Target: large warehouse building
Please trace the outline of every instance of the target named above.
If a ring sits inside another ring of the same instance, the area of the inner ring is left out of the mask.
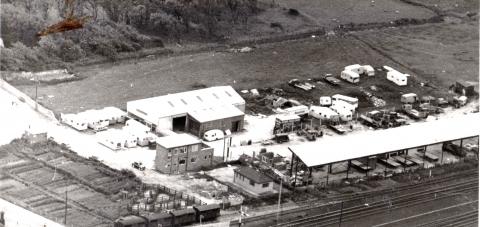
[[[189,132],[199,137],[203,136],[204,132],[214,129],[228,130],[235,132],[242,130],[244,122],[245,100],[230,86],[219,86],[190,91],[162,96],[127,102],[127,110],[128,114],[160,132],[163,130],[182,131]]]

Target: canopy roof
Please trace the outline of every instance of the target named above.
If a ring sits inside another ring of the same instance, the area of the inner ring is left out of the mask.
[[[472,137],[480,135],[480,129],[475,126],[480,120],[480,113],[474,113],[452,118],[448,118],[421,123],[416,123],[409,125],[391,129],[371,131],[363,133],[325,138],[314,142],[291,146],[289,148],[303,163],[310,167],[350,160],[370,156],[433,144],[454,140]]]

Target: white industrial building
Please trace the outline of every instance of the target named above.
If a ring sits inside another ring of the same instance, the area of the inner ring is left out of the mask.
[[[127,111],[129,115],[155,129],[159,132],[163,130],[168,131],[186,131],[201,137],[205,131],[214,129],[229,130],[232,132],[237,132],[243,129],[244,114],[245,108],[245,100],[230,86],[218,86],[208,88],[178,93],[127,102]]]

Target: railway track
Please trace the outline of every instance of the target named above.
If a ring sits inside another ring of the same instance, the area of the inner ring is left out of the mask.
[[[397,187],[371,191],[345,195],[332,196],[332,197],[299,203],[297,203],[299,207],[289,209],[281,211],[281,216],[291,215],[297,213],[312,211],[324,207],[332,205],[332,203],[338,203],[338,201],[345,201],[364,200],[365,198],[369,198],[381,196],[387,194],[393,195],[410,191],[416,190],[420,188],[431,187],[454,180],[461,178],[465,179],[470,178],[478,179],[478,171],[474,169],[475,170],[470,170],[460,171],[455,174],[441,177],[437,177],[418,183],[402,185]],[[247,224],[276,218],[277,214],[276,212],[271,212],[273,213],[250,217],[243,219],[243,223]],[[230,222],[233,223],[238,223],[238,220]]]
[[[457,195],[462,192],[468,192],[478,190],[478,178],[471,178],[467,180],[459,183],[443,186],[433,190],[428,188],[420,191],[392,197],[389,201],[380,201],[372,203],[373,204],[355,206],[346,208],[341,211],[337,210],[330,212],[311,216],[303,218],[296,218],[296,220],[282,223],[276,226],[324,226],[330,226],[340,222],[340,216],[342,216],[341,221],[343,222],[357,219],[363,217],[384,212],[387,208],[389,210],[405,208],[411,206],[422,204],[430,201],[433,199],[439,199],[452,197]],[[450,193],[456,193],[454,194],[448,194]]]
[[[418,188],[422,188],[426,186],[430,186],[439,184],[447,182],[454,180],[459,179],[459,177],[478,177],[478,170],[467,170],[458,173],[460,174],[451,175],[442,177],[435,177],[419,183],[408,184],[399,186],[397,187],[378,190],[373,191],[363,192],[353,194],[333,196],[326,199],[332,201],[342,201],[349,200],[362,199],[366,197],[371,197],[372,195],[376,195],[388,193],[403,192],[407,190],[414,190]]]
[[[418,227],[442,227],[471,226],[475,226],[476,223],[478,223],[478,209],[477,209],[469,211],[444,218],[434,220],[434,221],[426,223],[419,225],[416,226]]]

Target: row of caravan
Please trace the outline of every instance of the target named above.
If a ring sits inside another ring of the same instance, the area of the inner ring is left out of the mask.
[[[353,119],[353,115],[358,107],[358,98],[356,98],[339,94],[336,94],[330,97],[326,96],[320,97],[320,106],[311,106],[309,110],[309,115],[315,118],[323,120],[334,121],[349,121]]]
[[[127,113],[115,107],[106,107],[99,110],[89,110],[75,114],[61,114],[61,121],[66,124],[80,131],[87,130],[89,128],[95,131],[100,131],[106,129],[110,125],[118,123],[124,123],[127,117]]]
[[[375,71],[373,67],[369,65],[363,65],[356,64],[350,65],[345,67],[343,71],[341,72],[340,77],[344,80],[349,82],[355,84],[360,82],[360,75],[364,75],[373,76],[375,75]],[[402,73],[388,66],[382,66],[387,72],[387,80],[392,82],[399,86],[407,86],[409,74]]]
[[[150,128],[133,119],[131,119],[126,121],[125,127],[121,129],[114,129],[108,130],[99,134],[99,142],[105,146],[113,150],[119,150],[125,148],[132,148],[137,146],[148,146],[156,142],[157,136],[149,130]]]
[[[373,67],[369,65],[365,65],[353,64],[355,65],[350,65],[345,67],[340,76],[343,79],[351,83],[358,83],[360,80],[360,75],[374,76],[375,75],[375,71]]]
[[[350,121],[353,119],[353,115],[355,111],[355,109],[350,108],[351,106],[349,104],[342,101],[334,102],[333,106],[328,107],[322,106],[310,106],[308,114],[313,117],[322,120],[335,122],[342,121]]]
[[[310,107],[303,105],[296,106],[284,109],[277,108],[274,112],[287,115],[298,115],[296,116],[309,115],[318,119],[332,121],[349,121],[353,119],[353,115],[358,107],[358,98],[356,98],[338,94],[331,96],[324,96],[320,97],[320,106],[312,106]]]

